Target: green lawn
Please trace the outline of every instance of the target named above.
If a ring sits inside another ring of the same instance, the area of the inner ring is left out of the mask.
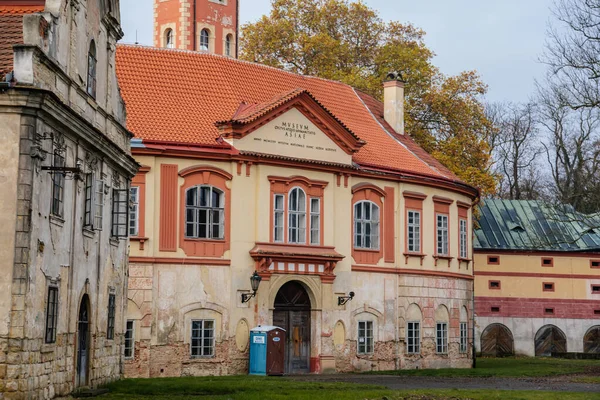
[[[600,360],[572,360],[548,358],[541,358],[511,357],[509,358],[478,358],[475,369],[444,369],[430,370],[426,369],[418,370],[406,370],[378,371],[368,372],[368,374],[415,376],[462,377],[472,376],[477,377],[543,377],[587,373],[598,375],[600,372]]]
[[[600,399],[600,394],[592,393],[565,393],[533,391],[460,390],[455,389],[439,390],[394,391],[378,386],[341,383],[304,382],[291,380],[286,378],[267,377],[234,376],[232,377],[199,377],[136,379],[123,380],[109,385],[110,393],[99,398],[103,400],[165,400],[169,399],[186,400],[196,399],[213,400],[335,400],[458,400],[466,399],[481,400],[503,399],[544,400],[564,399],[571,400],[585,400]]]

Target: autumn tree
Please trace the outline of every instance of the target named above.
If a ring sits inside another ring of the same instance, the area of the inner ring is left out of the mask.
[[[406,83],[405,116],[406,130],[418,143],[463,180],[481,189],[484,194],[494,192],[496,181],[490,170],[490,151],[485,138],[494,127],[486,117],[481,99],[488,89],[476,72],[464,72],[455,76],[444,76],[432,63],[433,53],[424,43],[425,32],[410,24],[382,21],[378,13],[361,2],[352,2],[345,0],[272,0],[272,11],[255,22],[244,25],[241,31],[241,58],[294,72],[343,82],[380,99],[382,95],[382,82],[390,71],[401,71]]]

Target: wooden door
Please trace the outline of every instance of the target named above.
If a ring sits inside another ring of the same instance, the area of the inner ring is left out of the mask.
[[[481,352],[483,356],[502,357],[513,355],[513,348],[514,344],[512,335],[509,329],[505,326],[501,324],[491,324],[483,331],[481,338]]]
[[[84,295],[80,305],[78,324],[77,358],[76,379],[76,386],[78,387],[87,386],[87,376],[89,357],[89,320],[88,307],[89,307],[87,295]]]
[[[563,332],[555,326],[551,325],[546,325],[538,331],[535,337],[535,356],[551,356],[551,352],[563,353],[567,353],[566,338]]]
[[[285,361],[285,373],[289,374],[310,373],[310,332],[311,328],[310,313],[310,301],[307,292],[300,283],[292,281],[282,286],[277,295],[275,301],[275,309],[273,313],[273,324],[286,330]]]

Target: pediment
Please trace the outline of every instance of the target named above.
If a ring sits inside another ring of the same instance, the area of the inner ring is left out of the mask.
[[[230,120],[216,123],[223,133],[222,137],[240,151],[280,156],[308,160],[352,165],[352,155],[365,144],[339,120],[312,97],[308,92],[298,89],[261,104],[242,104]]]

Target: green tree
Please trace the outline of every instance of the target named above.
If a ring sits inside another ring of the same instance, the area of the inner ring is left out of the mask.
[[[433,53],[424,43],[425,32],[412,25],[393,21],[385,23],[376,11],[359,1],[335,0],[272,0],[272,11],[255,22],[244,25],[241,31],[241,58],[298,73],[340,81],[382,99],[382,81],[390,71],[401,71],[407,83],[405,88],[406,102],[405,120],[407,132],[424,148],[465,181],[481,189],[484,194],[495,193],[496,179],[490,170],[490,150],[485,139],[494,127],[485,115],[482,99],[488,88],[475,71],[464,72],[456,76],[444,76],[432,63]]]

